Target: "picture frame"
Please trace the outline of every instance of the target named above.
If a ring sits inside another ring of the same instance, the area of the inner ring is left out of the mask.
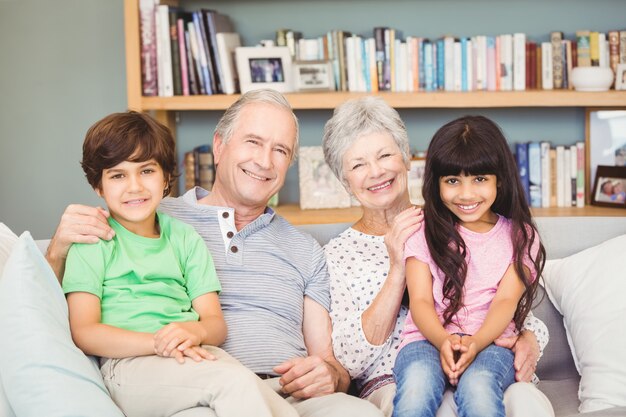
[[[597,168],[597,173],[595,178],[591,203],[593,205],[608,207],[622,208],[626,209],[626,166],[609,166],[599,165]]]
[[[236,63],[239,79],[241,93],[245,93],[252,90],[266,88],[270,88],[282,93],[292,92],[293,88],[292,77],[293,76],[291,55],[288,47],[264,47],[258,46],[256,47],[238,47],[235,49],[236,59]]]
[[[305,146],[300,148],[298,160],[298,165],[300,196],[300,209],[346,208],[351,206],[351,200],[350,195],[334,174],[328,165],[326,164],[321,146]]]
[[[623,63],[618,65],[616,69],[615,82],[615,90],[626,90],[626,64]]]
[[[335,91],[335,83],[332,63],[328,60],[315,60],[313,61],[294,61],[293,64],[294,91]]]
[[[586,110],[586,136],[585,140],[586,158],[585,170],[586,188],[585,192],[587,196],[592,196],[591,188],[593,181],[597,176],[597,167],[601,165],[606,166],[626,166],[626,108],[612,108],[606,109],[591,108]],[[592,200],[588,197],[587,204]]]

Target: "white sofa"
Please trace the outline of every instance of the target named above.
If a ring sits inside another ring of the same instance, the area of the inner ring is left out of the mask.
[[[568,300],[559,292],[557,276],[564,273],[574,276],[576,272],[568,271],[565,267],[583,265],[587,262],[595,265],[593,271],[610,269],[611,279],[618,286],[613,293],[622,298],[624,294],[621,290],[626,282],[626,268],[616,268],[614,263],[599,262],[606,248],[607,256],[615,251],[615,244],[620,245],[619,249],[626,256],[626,216],[618,217],[584,217],[536,218],[537,224],[551,264],[547,271],[552,275],[546,279],[551,297],[559,301],[567,319],[569,315],[567,309],[572,297]],[[544,297],[534,313],[546,323],[550,332],[550,341],[536,371],[542,381],[539,386],[550,399],[558,417],[579,415],[579,386],[581,379],[576,367],[564,325],[563,317],[548,298]],[[605,396],[601,388],[599,393],[592,391],[602,384],[594,383],[591,390],[584,390],[582,398],[591,405],[588,409],[618,406],[583,414],[589,417],[626,416],[626,369],[618,363],[614,370],[610,361],[607,366],[618,374],[608,379],[614,391]],[[313,235],[322,245],[346,228],[348,224],[299,225],[300,229]],[[41,401],[56,401],[58,410],[41,403],[41,409],[49,410],[44,415],[64,416],[63,404],[82,396],[79,391],[69,398],[63,398],[63,393]],[[621,323],[613,324],[612,333],[600,332],[598,341],[601,345],[604,340],[626,341],[626,320],[622,317]],[[16,401],[26,401],[22,398],[17,398],[12,386],[13,380],[8,379],[4,368],[0,367],[0,376],[2,383],[12,399]],[[588,366],[597,367],[595,363],[587,364],[585,356],[590,349],[575,352],[585,380],[597,381],[584,373]],[[0,417],[13,416],[10,410],[0,384]],[[193,409],[176,415],[190,417],[207,415],[205,409]],[[605,300],[614,312],[626,312],[623,302]],[[583,305],[574,308],[574,312],[578,310],[593,312],[596,307]],[[105,414],[94,408],[92,416],[118,415],[110,413]],[[5,269],[0,288],[4,290],[8,273]],[[594,395],[602,397],[599,402],[588,398],[587,391]],[[39,250],[45,249],[48,241],[38,241]],[[580,267],[582,277],[593,275]],[[56,291],[51,280],[46,290]],[[576,336],[570,336],[572,344],[576,344]],[[64,372],[57,364],[54,371]],[[1,358],[0,366],[9,366]],[[2,338],[8,337],[1,327]],[[99,385],[94,379],[89,386]],[[0,316],[0,326],[6,321]],[[625,347],[622,343],[619,347],[623,353]],[[611,239],[621,235],[620,241]],[[0,355],[4,343],[0,341]],[[33,381],[34,386],[43,381]],[[13,409],[23,409],[20,404]],[[0,240],[0,256],[2,253],[2,245]],[[572,329],[580,333],[581,329]],[[557,284],[550,284],[553,279]],[[577,323],[570,323],[570,328]],[[565,258],[559,261],[555,258]],[[614,360],[620,361],[621,357]]]

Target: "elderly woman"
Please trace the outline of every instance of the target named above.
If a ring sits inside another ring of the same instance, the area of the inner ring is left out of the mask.
[[[392,413],[395,388],[392,372],[400,341],[399,336],[404,324],[408,309],[402,302],[405,286],[404,245],[408,237],[421,227],[422,215],[419,209],[411,205],[407,189],[407,173],[409,166],[409,142],[405,127],[397,112],[380,98],[366,97],[346,102],[338,107],[324,129],[323,148],[326,161],[337,177],[363,207],[363,215],[354,225],[329,242],[324,248],[331,280],[331,315],[333,322],[333,340],[335,356],[349,372],[356,385],[359,395],[375,404],[389,417]],[[516,380],[530,381],[537,361],[548,340],[547,328],[542,322],[530,315],[526,321],[524,330],[519,338],[498,340],[498,344],[512,349],[515,353]],[[550,402],[534,385],[521,382],[512,385],[505,393],[505,404],[508,416],[553,416]],[[445,397],[437,416],[455,416],[457,411],[450,391]]]

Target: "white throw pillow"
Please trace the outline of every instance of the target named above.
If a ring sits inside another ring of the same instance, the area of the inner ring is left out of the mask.
[[[624,261],[626,253],[626,234],[612,239],[566,258],[548,261],[543,273],[549,298],[564,317],[564,322],[569,343],[581,379],[579,388],[580,412],[589,412],[617,406],[626,406],[626,361],[624,357],[626,342],[626,265]]]
[[[99,371],[93,364],[73,343],[69,328],[67,304],[57,279],[29,233],[25,232],[18,240],[5,266],[0,286],[0,374],[6,395],[15,414],[21,416],[123,416],[108,394]]]
[[[4,223],[0,222],[0,275],[2,272],[5,264],[10,255],[13,248],[18,239],[18,238]]]

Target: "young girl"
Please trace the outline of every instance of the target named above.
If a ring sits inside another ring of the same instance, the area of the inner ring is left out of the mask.
[[[218,416],[297,416],[296,412],[254,374],[217,347],[225,340],[226,328],[218,297],[220,286],[211,257],[203,240],[192,227],[155,210],[175,180],[176,157],[174,141],[168,129],[146,115],[134,111],[109,115],[92,126],[87,133],[83,147],[82,165],[89,183],[100,197],[104,198],[110,212],[109,224],[115,232],[113,239],[93,244],[74,244],[68,254],[62,286],[67,297],[72,338],[86,354],[101,356],[101,371],[112,398],[127,416],[169,416],[186,409],[200,406],[211,407]]]
[[[398,389],[394,401],[394,416],[435,416],[448,383],[456,388],[454,397],[461,416],[504,416],[503,391],[514,382],[513,351],[492,344],[496,338],[514,335],[519,331],[530,308],[545,261],[545,253],[529,211],[514,159],[500,128],[486,117],[468,116],[452,121],[437,131],[428,147],[424,183],[424,226],[407,241],[405,250],[407,286],[410,298],[410,313],[407,317],[398,356],[393,370]]]

